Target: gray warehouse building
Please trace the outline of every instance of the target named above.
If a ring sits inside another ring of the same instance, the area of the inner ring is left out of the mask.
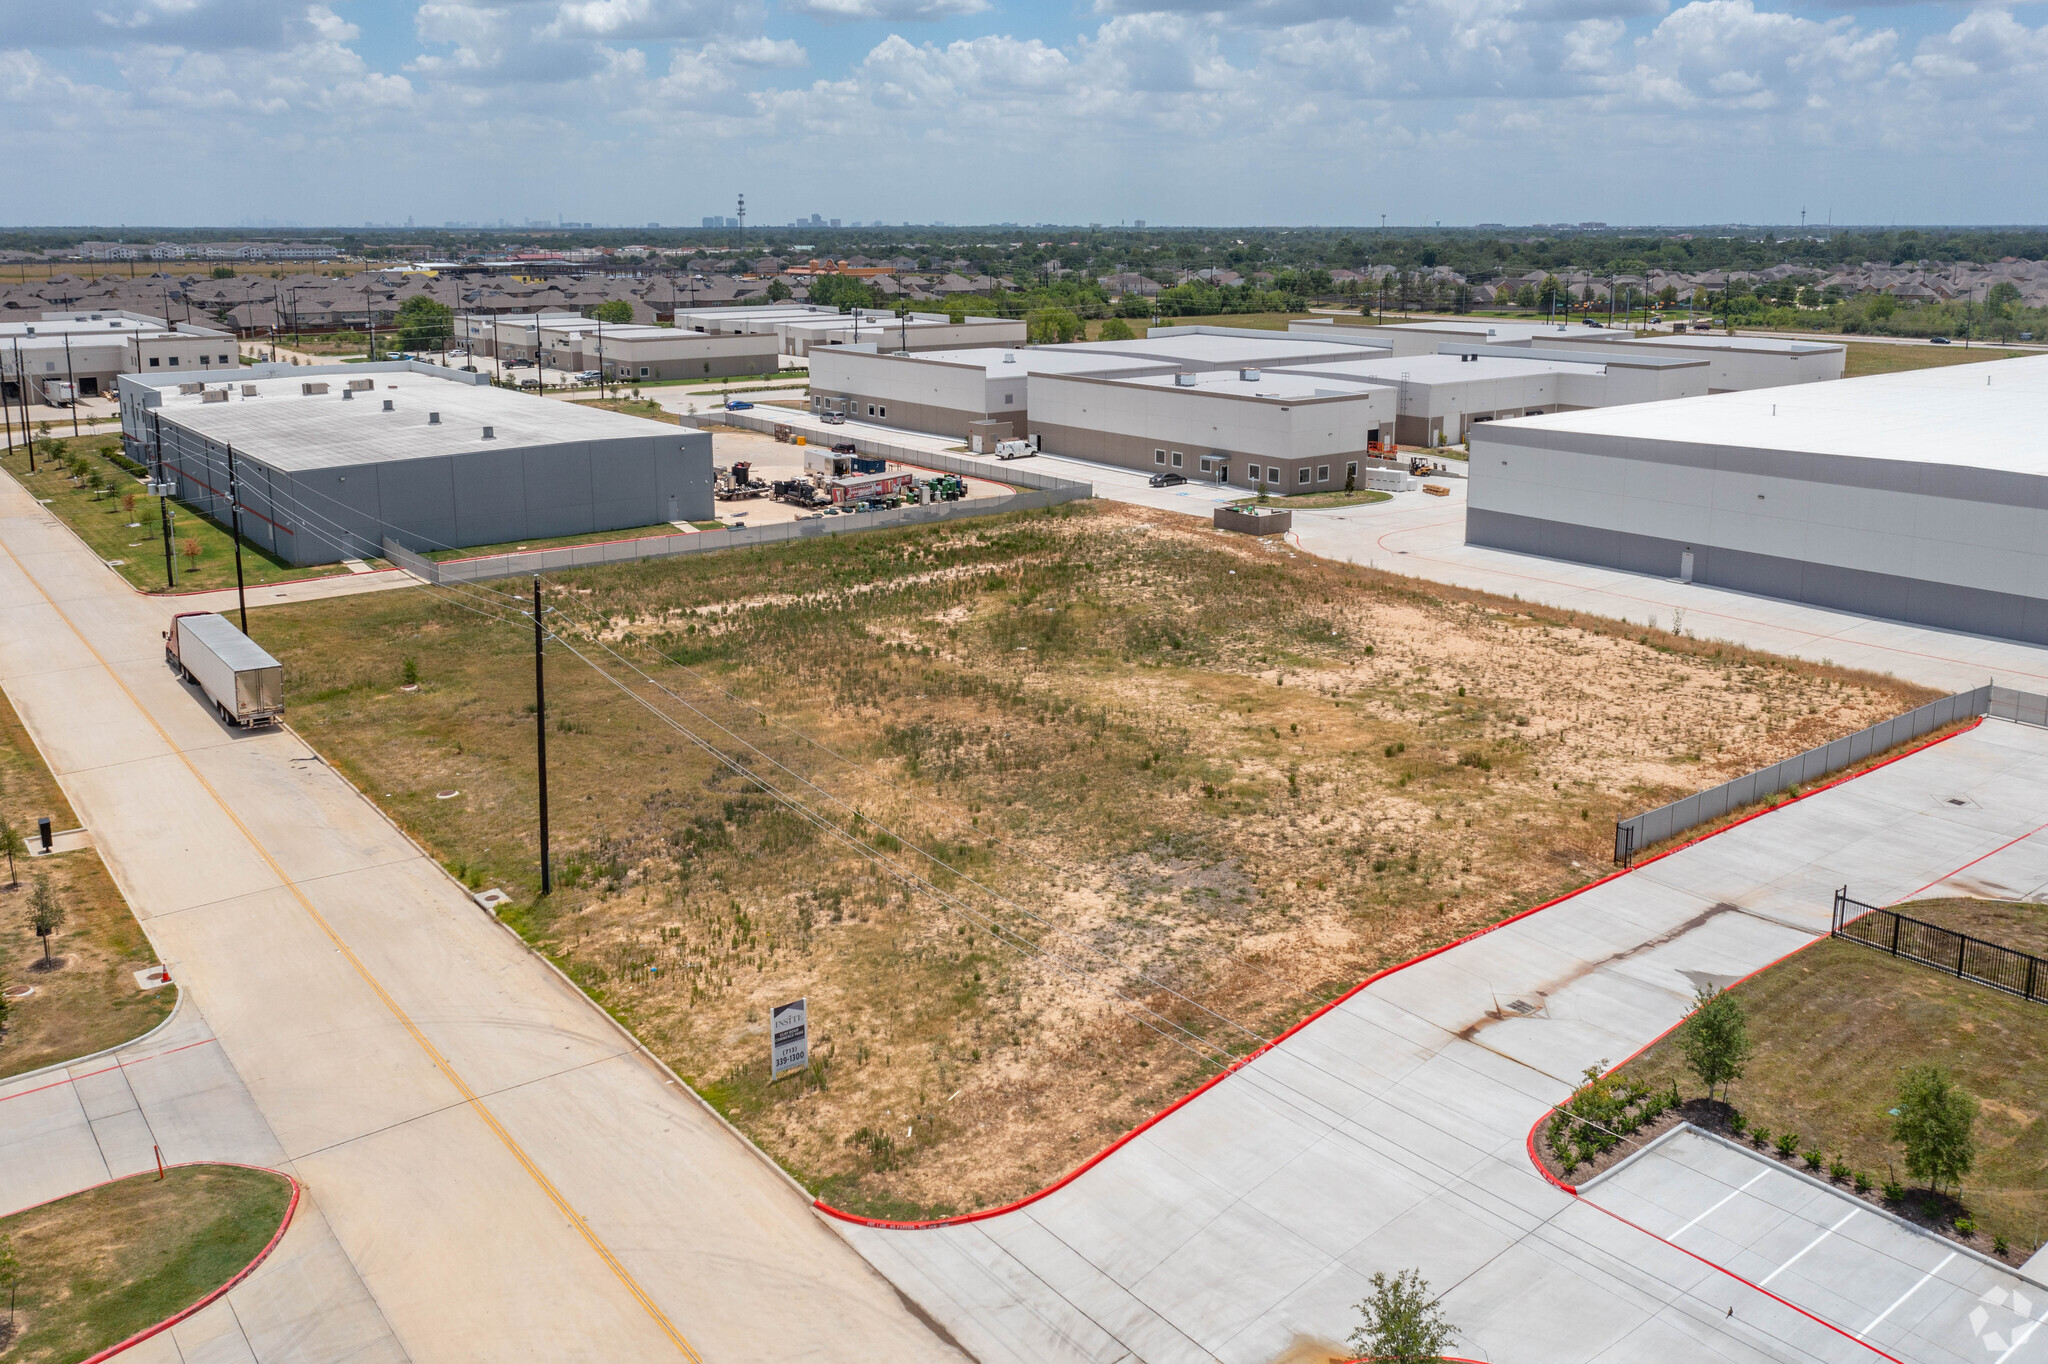
[[[126,454],[177,485],[176,497],[219,522],[229,521],[229,451],[247,539],[293,565],[379,555],[385,536],[416,552],[486,545],[713,517],[711,435],[488,385],[483,378],[416,361],[310,367],[263,365],[244,369],[231,379],[124,374],[118,379]]]
[[[1601,565],[1959,631],[2048,644],[2048,355],[1487,423],[1472,432],[1466,542]]]

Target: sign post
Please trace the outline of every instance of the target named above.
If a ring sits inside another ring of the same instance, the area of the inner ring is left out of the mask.
[[[808,1038],[807,999],[800,999],[794,1002],[772,1007],[770,1025],[771,1047],[771,1083],[786,1073],[804,1070],[808,1065]]]

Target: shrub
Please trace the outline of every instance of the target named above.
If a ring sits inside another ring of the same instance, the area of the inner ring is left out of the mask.
[[[1759,1126],[1752,1129],[1749,1135],[1756,1145],[1761,1148],[1770,1146],[1771,1134],[1768,1128]]]
[[[1838,1153],[1830,1159],[1828,1167],[1830,1177],[1835,1180],[1845,1180],[1849,1178],[1852,1171]]]
[[[1888,1179],[1881,1188],[1882,1197],[1887,1201],[1895,1203],[1904,1201],[1904,1190],[1902,1185],[1894,1179]]]
[[[1798,1148],[1799,1140],[1797,1134],[1787,1131],[1777,1137],[1775,1143],[1775,1149],[1779,1156],[1788,1159],[1793,1155]]]
[[[1953,1225],[1956,1232],[1966,1237],[1973,1235],[1977,1229],[1977,1225],[1974,1219],[1967,1215],[1955,1218]]]
[[[1807,1168],[1812,1171],[1819,1171],[1822,1167],[1824,1158],[1822,1152],[1816,1148],[1802,1152],[1802,1158]]]
[[[1859,1194],[1867,1193],[1871,1186],[1871,1182],[1868,1176],[1863,1172],[1859,1170],[1853,1173],[1853,1183],[1856,1190]]]
[[[1731,1133],[1738,1138],[1743,1136],[1747,1129],[1747,1119],[1738,1111],[1734,1111],[1729,1118],[1729,1125]]]
[[[408,656],[403,659],[401,667],[403,685],[417,685],[419,678],[419,671],[417,662],[415,658]]]
[[[1993,1237],[1993,1250],[1996,1255],[2002,1257],[2008,1254],[2010,1246],[2007,1238],[2003,1235],[1998,1235]]]

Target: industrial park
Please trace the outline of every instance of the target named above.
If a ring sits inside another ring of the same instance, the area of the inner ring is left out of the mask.
[[[968,1364],[2032,1364],[2048,1342],[2048,238],[2031,112],[2047,23],[2022,9],[1682,1],[1649,12],[1125,4],[1069,12],[925,0],[258,6],[137,1],[13,15],[0,73],[32,169],[0,246],[0,1364],[863,1360]]]

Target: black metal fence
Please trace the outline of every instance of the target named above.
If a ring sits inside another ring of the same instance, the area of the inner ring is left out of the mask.
[[[2031,1000],[2048,1004],[2048,961],[2024,952],[1976,938],[1886,909],[1850,900],[1845,886],[1835,894],[1831,936],[1842,938]]]
[[[1843,768],[1956,721],[1984,715],[2035,725],[2048,724],[2048,697],[1988,685],[1925,704],[1896,717],[1720,785],[1616,823],[1614,862],[1622,866],[1631,866],[1636,852],[1681,832],[1796,785],[1813,782]]]

